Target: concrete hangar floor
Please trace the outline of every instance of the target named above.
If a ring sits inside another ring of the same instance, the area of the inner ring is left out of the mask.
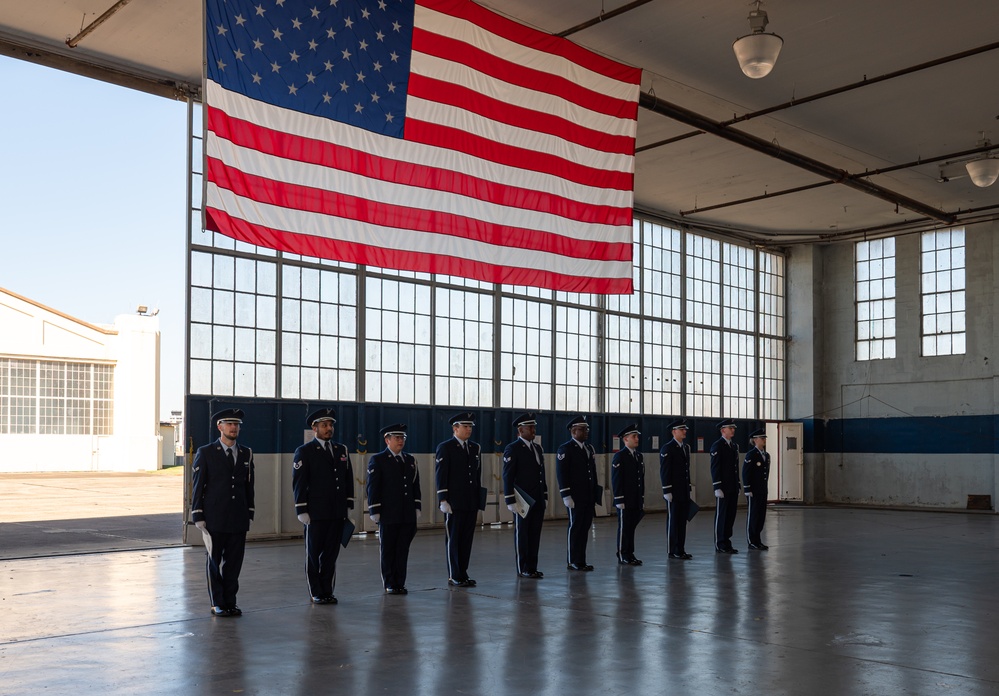
[[[239,618],[209,616],[202,549],[179,547],[0,561],[0,694],[552,694],[999,694],[999,614],[994,606],[999,570],[996,517],[984,514],[775,507],[769,512],[764,537],[770,551],[748,551],[737,520],[736,556],[713,553],[710,510],[698,516],[687,531],[690,562],[666,558],[663,514],[649,514],[638,527],[637,552],[642,567],[618,566],[615,557],[616,519],[599,518],[593,528],[586,559],[597,568],[589,574],[565,570],[565,521],[545,522],[541,555],[542,581],[515,576],[512,529],[484,527],[477,532],[470,571],[477,588],[448,588],[442,531],[419,532],[412,548],[407,596],[385,596],[378,574],[378,539],[358,536],[341,555],[336,586],[339,605],[310,605],[304,574],[304,550],[301,540],[249,544],[241,578]]]

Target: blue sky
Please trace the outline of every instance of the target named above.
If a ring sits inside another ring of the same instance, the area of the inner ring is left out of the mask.
[[[110,324],[116,315],[133,312],[141,304],[160,309],[161,349],[161,419],[183,406],[185,247],[186,104],[0,56],[0,80],[6,95],[0,114],[0,161],[4,178],[0,191],[0,286],[91,323]]]

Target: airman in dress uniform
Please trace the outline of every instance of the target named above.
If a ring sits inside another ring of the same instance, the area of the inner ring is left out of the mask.
[[[453,437],[439,444],[436,450],[435,471],[437,493],[440,509],[445,515],[445,547],[450,585],[460,587],[475,587],[477,582],[468,576],[468,568],[474,533],[482,500],[481,473],[481,447],[470,439],[475,420],[472,413],[465,412],[453,416],[449,421],[453,431]]]
[[[415,458],[404,451],[407,427],[404,423],[383,427],[380,433],[386,445],[386,449],[372,456],[367,467],[367,493],[370,519],[378,525],[381,551],[380,565],[385,591],[389,594],[409,594],[405,586],[410,545],[416,533],[417,523],[421,513],[421,496],[419,474]]]
[[[306,417],[306,425],[312,429],[315,435],[314,439],[296,449],[293,460],[293,488],[297,517],[305,527],[306,571],[310,595],[314,604],[336,604],[337,600],[333,593],[336,579],[336,564],[349,510],[354,508],[354,479],[347,449],[344,444],[332,441],[336,412],[331,408],[320,408]]]
[[[679,419],[668,425],[673,438],[660,449],[660,472],[663,496],[667,503],[668,515],[667,525],[668,545],[668,554],[669,558],[689,560],[693,556],[685,552],[685,537],[691,499],[690,458],[690,448],[684,442],[688,428],[685,420]]]
[[[767,550],[768,546],[763,543],[761,535],[765,520],[769,491],[768,484],[770,468],[770,456],[766,449],[767,437],[765,427],[751,432],[750,441],[754,446],[746,454],[742,472],[744,491],[748,501],[747,535],[749,550]]]
[[[567,557],[567,568],[576,571],[592,571],[594,567],[586,563],[586,547],[595,512],[595,504],[599,502],[599,486],[596,469],[594,448],[588,443],[589,427],[585,416],[577,416],[566,425],[572,437],[558,448],[556,458],[556,475],[560,490],[560,494],[568,512]]]
[[[640,440],[640,432],[634,423],[627,426],[618,433],[622,446],[612,459],[611,474],[614,502],[618,515],[618,543],[617,556],[619,564],[640,566],[643,562],[636,558],[634,537],[636,529],[644,514],[645,470],[643,456],[639,450]]]
[[[252,451],[236,443],[244,414],[241,409],[226,409],[213,414],[211,418],[221,435],[217,440],[198,449],[193,464],[192,520],[205,536],[207,556],[206,569],[212,614],[216,616],[240,616],[242,612],[236,602],[239,576],[244,557],[246,535],[254,515],[254,469]]]
[[[543,578],[543,573],[537,569],[541,534],[548,494],[542,447],[535,442],[537,421],[534,413],[525,413],[514,419],[514,425],[517,429],[519,437],[505,447],[502,474],[505,499],[508,508],[515,513],[515,544],[517,572],[520,577],[538,579]],[[517,495],[527,496],[534,501],[523,518],[517,513]]]
[[[717,423],[721,436],[710,448],[710,468],[716,504],[714,524],[714,545],[717,553],[737,554],[738,550],[733,547],[731,540],[737,509],[739,491],[740,487],[738,446],[733,440],[736,429],[735,420],[726,419]]]

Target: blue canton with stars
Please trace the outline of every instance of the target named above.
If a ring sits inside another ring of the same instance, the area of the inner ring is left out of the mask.
[[[284,108],[331,119],[388,136],[402,137],[410,65],[414,11],[414,0],[206,0],[207,77],[234,92]]]

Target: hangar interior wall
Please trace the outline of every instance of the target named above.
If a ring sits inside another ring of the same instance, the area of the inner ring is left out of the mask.
[[[809,434],[806,477],[811,480],[813,502],[965,509],[969,495],[990,495],[994,506],[997,495],[997,400],[999,377],[996,358],[999,345],[995,315],[997,304],[997,223],[987,223],[966,227],[966,284],[967,345],[965,354],[925,357],[922,350],[922,323],[920,234],[895,238],[896,290],[896,356],[891,359],[856,361],[854,244],[837,244],[793,251],[789,265],[791,344],[789,348],[791,381],[790,416],[805,421]],[[795,286],[807,289],[807,275],[812,274],[814,293],[795,296]]]

